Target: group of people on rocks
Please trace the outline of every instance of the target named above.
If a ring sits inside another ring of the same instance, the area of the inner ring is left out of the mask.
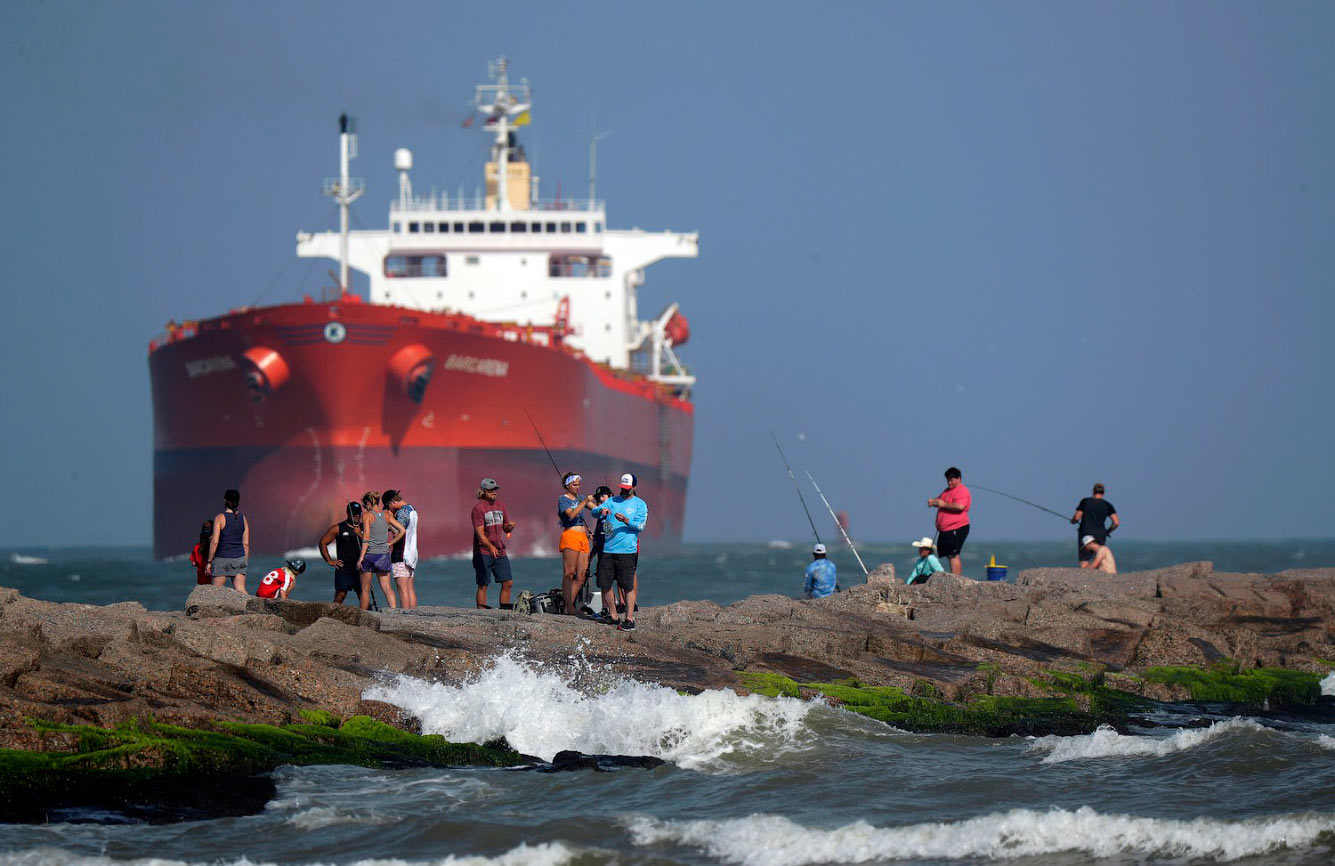
[[[418,514],[397,490],[367,491],[360,500],[346,503],[346,519],[327,528],[317,547],[324,561],[334,568],[335,603],[342,603],[349,591],[356,593],[361,609],[368,609],[373,598],[372,579],[377,577],[390,607],[410,609],[417,606],[414,577],[418,561],[417,536]],[[230,585],[245,594],[250,545],[249,522],[240,509],[240,492],[231,488],[224,493],[224,510],[202,525],[199,540],[192,550],[190,561],[197,569],[197,584]],[[293,558],[267,573],[260,581],[256,596],[286,599],[307,566],[303,559]],[[331,556],[329,544],[336,545]]]
[[[557,505],[564,613],[580,615],[628,630],[635,629],[639,541],[648,519],[648,505],[635,494],[639,479],[632,473],[622,474],[618,493],[603,485],[592,494],[581,495],[582,479],[578,473],[565,473]],[[350,591],[356,594],[361,609],[370,609],[375,599],[372,579],[377,580],[390,608],[414,609],[418,604],[414,580],[419,558],[417,541],[419,514],[398,490],[367,491],[360,500],[347,502],[345,519],[328,527],[316,547],[324,561],[334,569],[334,602],[342,604]],[[500,484],[490,476],[479,483],[472,513],[472,560],[476,584],[476,607],[488,610],[488,587],[494,582],[499,588],[498,606],[512,609],[512,571],[505,544],[517,525],[499,498]],[[240,510],[240,492],[231,488],[224,493],[224,510],[203,525],[189,561],[196,567],[198,584],[230,585],[244,594],[250,547],[249,523]],[[262,597],[286,599],[306,566],[303,559],[291,559],[266,574],[255,593]],[[601,593],[601,610],[596,612],[590,606],[592,577]]]
[[[936,509],[936,538],[924,537],[910,544],[918,550],[918,559],[905,582],[910,585],[925,583],[933,575],[947,571],[941,560],[945,559],[952,574],[962,575],[962,551],[970,529],[969,511],[972,503],[971,493],[963,483],[961,470],[953,466],[945,470],[946,487],[940,494],[927,500],[928,507]],[[1106,539],[1121,523],[1114,506],[1104,498],[1106,490],[1102,483],[1094,483],[1091,496],[1081,499],[1069,521],[1077,527],[1079,567],[1092,569],[1116,575],[1116,561]],[[828,559],[825,544],[817,543],[813,549],[813,561],[805,570],[804,596],[808,598],[826,597],[837,591],[837,569]]]

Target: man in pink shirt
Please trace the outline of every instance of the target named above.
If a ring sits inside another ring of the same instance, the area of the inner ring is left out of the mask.
[[[948,559],[951,572],[956,575],[962,575],[961,551],[970,529],[968,513],[971,503],[971,493],[963,484],[961,470],[951,466],[945,473],[947,487],[940,496],[927,501],[928,506],[937,509],[936,524],[938,535],[937,545],[940,556]]]

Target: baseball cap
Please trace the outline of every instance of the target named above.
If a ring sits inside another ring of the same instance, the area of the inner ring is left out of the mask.
[[[356,520],[360,518],[363,512],[362,504],[356,501],[349,501],[346,506],[346,512],[349,519]]]
[[[826,554],[826,546],[820,543],[816,543],[813,548],[813,554]]]
[[[482,490],[487,491],[498,490],[499,486],[495,479],[488,477],[481,480],[479,485]]]
[[[1085,535],[1081,540],[1081,547],[1087,546],[1087,545],[1096,541],[1095,537],[1091,535]]]
[[[626,473],[621,476],[620,483],[620,487],[623,489],[629,489],[637,486],[638,480],[634,474],[630,473]]]

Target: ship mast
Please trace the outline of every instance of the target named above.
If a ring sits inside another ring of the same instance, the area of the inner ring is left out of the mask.
[[[345,294],[348,290],[349,250],[349,205],[364,193],[364,183],[362,179],[349,177],[350,161],[357,156],[357,139],[354,120],[345,113],[339,117],[340,133],[340,177],[328,179],[324,181],[324,193],[334,198],[340,209],[340,255],[339,290]]]
[[[527,79],[522,79],[518,85],[511,85],[508,78],[508,62],[505,56],[490,64],[491,75],[497,83],[490,85],[478,85],[475,98],[477,110],[486,116],[485,128],[494,131],[495,137],[492,147],[493,159],[497,166],[496,207],[497,211],[509,211],[513,209],[509,199],[509,161],[511,146],[510,137],[512,128],[523,123],[512,123],[510,118],[522,115],[531,108],[531,97]]]

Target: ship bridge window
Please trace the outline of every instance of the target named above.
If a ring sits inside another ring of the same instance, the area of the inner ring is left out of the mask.
[[[540,222],[535,222],[531,223],[531,233],[541,233],[543,224]]]
[[[576,223],[576,232],[581,234],[586,233],[587,227],[587,223],[582,221]]]
[[[554,222],[546,222],[546,233],[555,233],[557,230],[557,224]]]
[[[409,233],[420,233],[420,222],[413,222],[409,222],[408,227]]]
[[[500,221],[494,221],[489,224],[488,230],[492,233],[504,233],[506,229],[505,223]]]
[[[486,225],[480,221],[473,221],[468,223],[468,233],[483,233]]]
[[[438,233],[448,233],[450,229],[450,224],[447,222],[440,222],[438,225]]]
[[[603,226],[601,222],[595,222],[593,229],[594,233],[601,233],[603,230]]]
[[[431,222],[427,222],[423,224],[423,229],[424,233],[435,233],[436,224]]]
[[[463,222],[453,222],[453,232],[461,234],[465,232],[465,226]]]
[[[510,233],[527,233],[527,223],[517,221],[510,224]]]
[[[446,254],[442,253],[413,254],[412,255],[392,254],[384,258],[384,273],[387,278],[440,277],[447,276]]]
[[[591,257],[579,254],[558,253],[549,256],[549,277],[572,277],[576,278],[595,277],[610,277],[612,270],[612,260],[609,256]]]
[[[403,225],[402,221],[395,221],[393,225],[393,231],[396,233],[403,233]]]
[[[572,229],[571,223],[567,222],[562,222],[560,225],[560,233],[570,233]]]

